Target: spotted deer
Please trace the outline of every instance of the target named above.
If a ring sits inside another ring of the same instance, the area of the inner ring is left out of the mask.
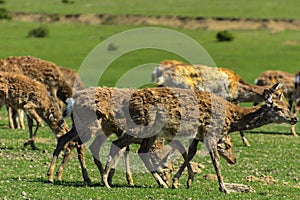
[[[136,140],[136,138],[142,138],[142,142],[138,151],[141,158],[146,166],[160,186],[167,187],[167,184],[158,176],[157,172],[149,160],[148,151],[158,135],[168,140],[182,141],[184,139],[192,140],[188,152],[188,157],[174,177],[173,186],[177,188],[177,183],[182,171],[192,158],[196,152],[196,148],[199,141],[205,144],[211,157],[219,182],[219,190],[226,193],[229,192],[226,188],[222,177],[219,163],[218,142],[230,133],[241,130],[247,130],[255,128],[271,123],[287,123],[294,124],[299,120],[290,112],[288,104],[282,97],[282,93],[279,92],[279,99],[273,99],[273,93],[279,89],[281,85],[277,84],[265,90],[261,98],[264,98],[265,103],[261,105],[249,108],[241,107],[228,101],[214,94],[197,90],[161,87],[138,90],[130,96],[131,98],[127,105],[123,105],[123,111],[127,117],[125,122],[119,125],[125,128],[125,134],[113,142],[110,151],[103,176],[105,187],[110,188],[107,180],[113,160],[118,151]]]
[[[211,92],[220,96],[233,103],[237,104],[241,102],[261,102],[263,99],[263,91],[269,87],[267,86],[262,87],[251,84],[246,83],[239,75],[232,71],[228,69],[224,68],[210,67],[202,65],[191,65],[182,63],[180,64],[177,63],[173,64],[171,59],[171,61],[165,61],[160,64],[160,68],[163,72],[160,77],[158,77],[157,85],[160,86],[174,87],[195,89],[197,90]],[[241,130],[240,134],[245,145],[250,147],[250,144]]]
[[[284,84],[283,85],[282,89],[283,93],[288,100],[289,102],[290,108],[292,111],[293,103],[294,101],[296,104],[296,99],[295,92],[297,84],[295,84],[296,78],[295,80],[295,75],[290,73],[278,70],[267,70],[260,74],[255,80],[255,85],[262,86],[270,86],[278,82],[282,82]],[[297,134],[295,130],[295,125],[292,125],[291,130],[291,134],[292,132],[293,136],[297,136]],[[298,115],[298,111],[296,107],[295,107],[294,111],[295,115]],[[258,104],[260,102],[254,102],[254,105]]]
[[[72,99],[68,100],[68,104],[65,116],[71,114],[72,122],[72,127],[70,131],[58,139],[57,146],[53,153],[53,158],[48,170],[48,180],[51,184],[54,180],[54,171],[57,159],[60,152],[64,147],[68,143],[75,140],[82,144],[89,140],[95,138],[89,148],[93,155],[95,163],[102,177],[103,173],[103,167],[99,155],[100,148],[109,137],[114,134],[120,137],[123,133],[123,129],[119,125],[120,121],[124,121],[119,111],[121,103],[127,102],[134,90],[132,89],[122,89],[101,87],[103,88],[89,88],[79,91],[73,95]],[[152,161],[158,163],[157,167],[162,178],[167,181],[172,167],[168,159],[168,153],[163,156],[157,155],[164,152],[162,139],[158,139],[151,148],[154,155]],[[126,147],[122,149],[125,153],[126,173],[127,180],[129,185],[133,185],[133,181],[129,165],[128,154],[128,148],[126,152]],[[61,180],[64,168],[74,144],[68,146],[66,154],[58,171],[57,178]],[[178,144],[170,144],[180,152],[185,159],[187,154],[184,148]],[[91,184],[91,183],[86,170],[82,170],[85,183]],[[191,177],[192,175],[192,169],[188,164],[188,171]],[[112,177],[114,171],[113,169],[108,177]],[[112,185],[112,179],[110,179],[108,184]],[[84,146],[83,147],[79,150],[84,151]],[[135,142],[139,143],[141,141],[137,140]],[[86,165],[81,163],[81,167]],[[79,159],[82,163],[84,160]],[[84,152],[79,154],[83,155]]]
[[[0,72],[0,101],[6,104],[16,110],[24,110],[28,117],[29,137],[30,139],[23,145],[31,145],[32,149],[37,149],[35,142],[37,132],[42,121],[45,121],[56,137],[57,137],[63,134],[67,131],[65,122],[61,120],[62,116],[60,111],[55,100],[50,97],[46,88],[44,85],[28,77],[21,74],[2,72]],[[36,121],[36,127],[33,133],[33,120]]]

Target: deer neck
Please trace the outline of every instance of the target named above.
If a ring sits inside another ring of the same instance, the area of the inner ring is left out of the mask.
[[[268,124],[272,122],[270,118],[271,117],[266,116],[268,111],[268,110],[265,105],[261,106],[257,106],[249,108],[243,108],[239,107],[239,109],[235,111],[235,116],[232,120],[234,121],[231,125],[229,132],[231,132],[243,130],[248,130],[260,127],[261,126]]]
[[[267,86],[258,86],[251,84],[249,84],[243,81],[240,81],[238,88],[238,95],[237,102],[235,103],[242,102],[259,102],[263,101],[263,93],[265,89],[270,88]]]

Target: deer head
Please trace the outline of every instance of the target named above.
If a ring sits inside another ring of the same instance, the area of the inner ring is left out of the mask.
[[[217,147],[219,154],[230,164],[234,164],[236,163],[236,159],[233,153],[232,143],[232,139],[229,135],[225,135],[225,136],[221,138],[218,142]]]
[[[265,118],[270,120],[274,123],[283,123],[296,124],[298,120],[298,118],[291,113],[289,109],[289,105],[287,101],[284,100],[284,96],[282,92],[278,91],[281,87],[284,84],[278,83],[277,83],[269,89],[265,89],[264,91],[264,95],[265,105],[263,105],[263,107],[268,110],[267,111],[264,117]],[[275,96],[276,98],[273,97]]]

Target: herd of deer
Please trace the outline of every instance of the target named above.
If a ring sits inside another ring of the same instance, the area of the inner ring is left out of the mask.
[[[60,67],[51,62],[29,56],[0,58],[0,101],[2,106],[7,105],[10,128],[25,128],[23,118],[26,113],[29,132],[29,139],[24,145],[31,145],[32,149],[36,149],[35,140],[39,126],[44,122],[49,126],[57,139],[57,143],[48,172],[48,181],[53,183],[55,166],[59,154],[64,148],[65,154],[57,174],[57,180],[61,179],[64,168],[72,150],[76,147],[84,181],[88,184],[92,184],[87,172],[86,166],[84,161],[85,143],[93,138],[89,147],[94,158],[94,162],[99,170],[104,184],[109,189],[112,185],[112,179],[119,157],[124,154],[126,165],[126,175],[128,184],[133,185],[133,181],[129,164],[128,153],[130,144],[135,143],[140,145],[138,152],[140,157],[159,185],[165,188],[170,187],[177,188],[180,177],[184,169],[188,167],[188,174],[187,187],[191,185],[194,174],[190,162],[196,153],[198,143],[202,142],[208,150],[219,181],[219,190],[228,193],[229,191],[226,187],[222,177],[219,163],[220,155],[230,164],[234,164],[236,159],[233,153],[232,142],[229,133],[239,131],[246,146],[251,146],[242,131],[255,128],[272,123],[287,123],[292,125],[291,132],[296,137],[295,126],[300,105],[300,72],[295,75],[280,71],[266,71],[257,78],[254,85],[246,83],[240,76],[229,69],[187,64],[173,60],[167,60],[160,63],[154,70],[152,74],[152,81],[156,82],[157,87],[141,89],[124,89],[101,87],[85,88],[78,75],[75,71]],[[108,137],[114,134],[118,137],[112,143],[105,167],[101,163],[99,153],[101,147]],[[172,165],[170,156],[175,150],[179,151],[184,161],[171,182],[170,177]],[[237,104],[241,102],[254,102],[254,107],[242,107]],[[72,120],[72,125],[69,131],[65,119],[69,115]],[[165,152],[166,143],[172,147]],[[33,119],[36,123],[36,127],[33,132]],[[188,139],[188,146],[181,142]]]

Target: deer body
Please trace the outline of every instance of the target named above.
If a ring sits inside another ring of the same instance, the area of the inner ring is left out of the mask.
[[[24,145],[30,144],[34,150],[36,147],[34,143],[38,129],[43,120],[44,120],[55,135],[58,136],[62,134],[66,131],[63,121],[60,121],[61,117],[60,110],[58,109],[56,101],[52,99],[48,94],[48,92],[44,85],[25,76],[21,74],[8,73],[4,72],[0,72],[0,84],[1,82],[0,95],[1,101],[3,101],[9,106],[16,110],[24,110],[28,117],[28,123],[30,136],[30,140]],[[34,133],[32,131],[33,125],[32,120],[35,120],[37,124]]]
[[[136,138],[143,138],[139,151],[142,155],[147,155],[150,146],[158,135],[169,140],[175,140],[179,141],[183,138],[193,139],[188,152],[188,160],[186,160],[181,168],[185,168],[196,152],[196,147],[199,141],[204,142],[210,153],[219,181],[219,186],[221,191],[227,192],[220,170],[219,163],[218,142],[223,138],[233,131],[246,130],[254,128],[271,123],[296,123],[298,119],[289,111],[287,103],[282,100],[272,100],[271,90],[266,90],[264,95],[266,103],[261,106],[250,108],[243,108],[231,103],[220,97],[211,93],[194,90],[190,90],[175,88],[166,88],[162,87],[158,88],[145,89],[136,91],[132,96],[127,109],[123,109],[125,114],[127,114],[126,129],[126,134],[113,142],[106,166],[104,176],[106,179],[110,169],[111,161],[119,149],[130,144]],[[160,185],[165,186],[163,182],[158,177],[156,172],[152,167],[147,156],[142,156],[141,157],[146,166]],[[175,176],[175,180],[180,177],[180,170]],[[236,161],[228,160],[231,164]],[[109,187],[106,181],[106,186]]]
[[[66,82],[58,67],[54,63],[50,62],[37,58],[29,56],[11,56],[1,60],[0,63],[0,71],[5,72],[9,72],[22,74],[45,85],[47,90],[52,97],[60,99],[63,102],[72,95],[72,89]],[[15,124],[10,120],[9,123],[11,128],[16,128],[20,127],[24,129],[25,128],[23,118],[19,117],[18,122],[19,120],[20,124]],[[12,119],[11,115],[15,115],[15,119],[19,116],[12,112],[14,111],[9,111],[10,119]]]

